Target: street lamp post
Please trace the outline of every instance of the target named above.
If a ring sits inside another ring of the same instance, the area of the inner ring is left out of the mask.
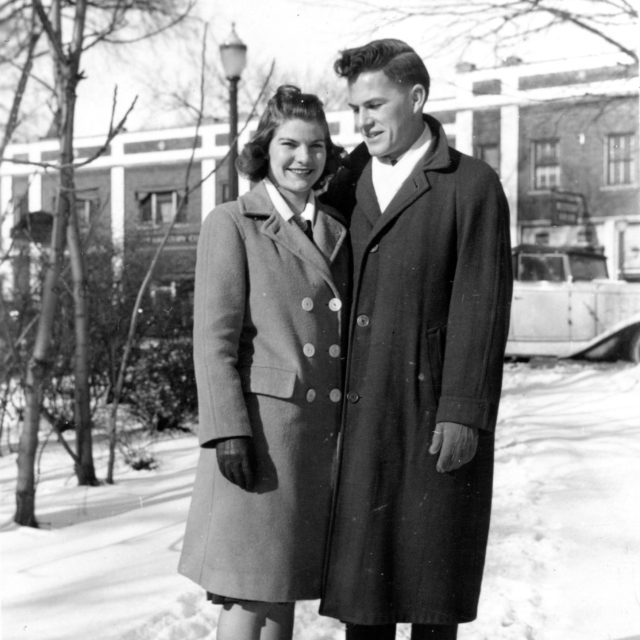
[[[236,161],[238,153],[237,135],[238,121],[237,89],[241,74],[246,65],[247,46],[240,39],[235,30],[235,23],[232,23],[231,33],[220,46],[220,53],[225,76],[229,82],[229,102],[230,106],[229,119],[229,139],[230,151],[228,161],[229,200],[235,200],[238,196],[238,176],[236,166]]]

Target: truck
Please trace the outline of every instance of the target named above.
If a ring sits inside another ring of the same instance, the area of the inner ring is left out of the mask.
[[[624,359],[640,363],[640,284],[609,278],[606,257],[596,250],[586,247],[530,245],[518,245],[513,251],[514,285],[510,325],[506,354],[508,358],[545,357],[599,359]]]

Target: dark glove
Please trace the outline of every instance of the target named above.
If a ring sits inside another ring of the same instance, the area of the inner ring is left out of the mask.
[[[449,421],[436,424],[433,440],[428,453],[435,454],[440,453],[436,467],[438,472],[443,473],[455,470],[472,460],[476,453],[478,442],[478,433],[477,429]]]
[[[253,444],[250,437],[232,437],[217,442],[216,447],[216,455],[220,471],[225,478],[229,481],[245,490],[252,490],[254,483],[254,476],[255,462]]]

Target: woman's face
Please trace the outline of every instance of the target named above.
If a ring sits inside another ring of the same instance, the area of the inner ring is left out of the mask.
[[[318,181],[324,170],[327,154],[324,128],[317,122],[292,119],[284,122],[276,129],[269,145],[269,161],[268,176],[284,195],[289,195],[295,200],[306,199],[313,185]]]

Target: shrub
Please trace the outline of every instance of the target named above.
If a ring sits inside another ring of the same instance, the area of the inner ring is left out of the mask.
[[[153,470],[158,468],[158,462],[152,453],[142,446],[138,447],[130,445],[124,446],[121,443],[121,449],[123,453],[123,457],[126,464],[136,471],[145,470]]]
[[[191,340],[172,338],[147,342],[133,353],[131,364],[127,372],[124,393],[124,402],[128,402],[131,414],[140,420],[145,428],[154,431],[173,429],[188,430],[188,423],[194,419],[197,409],[197,397],[193,365]]]

